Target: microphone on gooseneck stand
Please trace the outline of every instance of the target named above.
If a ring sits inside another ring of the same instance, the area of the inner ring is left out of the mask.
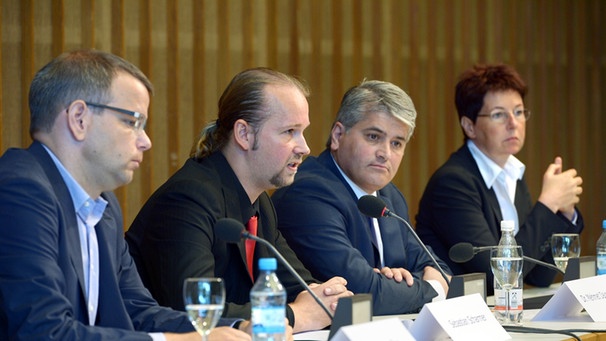
[[[472,259],[477,253],[486,251],[490,250],[493,246],[474,247],[472,244],[465,242],[454,244],[449,251],[449,256],[451,260],[457,263],[464,263]],[[541,261],[527,256],[523,256],[524,260],[538,265],[546,267],[564,274],[564,272],[556,266],[552,264]]]
[[[305,289],[325,312],[332,321],[333,315],[329,310],[301,277],[275,247],[266,240],[257,236],[251,234],[245,229],[243,224],[234,219],[228,218],[222,218],[217,221],[214,228],[215,232],[219,238],[229,243],[238,243],[242,238],[247,239],[251,239],[264,245],[271,250],[271,251]]]
[[[357,205],[360,211],[365,215],[373,218],[392,217],[404,223],[415,238],[424,251],[430,258],[433,263],[446,281],[449,285],[450,283],[448,276],[439,264],[433,255],[426,246],[420,239],[410,224],[406,220],[389,210],[384,202],[376,196],[370,195],[363,195],[358,201]]]

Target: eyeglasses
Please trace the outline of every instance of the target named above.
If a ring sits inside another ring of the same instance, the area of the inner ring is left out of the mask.
[[[478,114],[477,117],[489,117],[491,121],[502,124],[505,124],[508,120],[510,116],[510,111],[497,111],[489,114]],[[517,109],[513,111],[513,117],[520,122],[528,120],[531,114],[530,110],[526,109]]]
[[[111,110],[134,117],[136,119],[122,120],[137,132],[143,131],[146,125],[147,119],[144,115],[138,112],[128,110],[111,106],[96,103],[88,102],[84,102],[89,106],[101,108]]]

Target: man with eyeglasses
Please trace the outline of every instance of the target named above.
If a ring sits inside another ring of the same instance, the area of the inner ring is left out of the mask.
[[[29,91],[30,119],[30,135],[34,141],[28,149],[10,148],[0,159],[0,340],[201,340],[185,313],[159,306],[142,283],[123,237],[122,214],[116,197],[111,191],[130,182],[151,143],[144,130],[153,86],[146,76],[132,64],[115,55],[93,50],[79,50],[62,54],[41,69],[34,77]],[[214,329],[208,340],[251,340],[248,334],[232,328],[223,327]]]
[[[455,89],[455,102],[464,136],[464,143],[431,177],[420,202],[416,228],[420,238],[432,248],[440,258],[446,261],[455,274],[486,272],[487,283],[492,283],[493,276],[490,269],[489,252],[479,253],[471,261],[461,264],[452,262],[447,255],[452,246],[460,242],[468,242],[476,246],[496,246],[501,236],[500,225],[501,220],[514,220],[516,240],[523,248],[524,255],[553,264],[553,260],[548,242],[553,233],[580,233],[583,229],[583,220],[580,213],[575,207],[582,192],[582,180],[574,169],[564,170],[561,157],[557,156],[544,173],[542,190],[534,206],[524,177],[525,165],[514,156],[522,149],[525,138],[525,127],[530,114],[523,101],[528,88],[519,75],[510,65],[497,64],[493,65],[477,65],[463,73]],[[548,286],[553,282],[556,272],[545,268],[525,263],[525,282],[537,286]],[[487,285],[488,291],[492,295],[492,285]]]

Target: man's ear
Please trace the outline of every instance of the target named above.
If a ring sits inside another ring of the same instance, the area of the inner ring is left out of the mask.
[[[67,114],[67,122],[68,128],[74,139],[78,141],[81,141],[85,138],[87,130],[90,128],[90,124],[92,112],[88,108],[84,102],[80,100],[78,100],[71,103],[66,110]]]
[[[251,149],[254,142],[254,134],[253,127],[249,123],[242,119],[238,119],[234,124],[233,131],[232,131],[236,144],[240,146],[243,150],[247,150]]]
[[[332,128],[331,133],[331,144],[330,149],[333,150],[337,150],[339,146],[341,136],[342,137],[345,133],[346,135],[346,129],[342,123],[340,122],[335,122],[335,123]]]
[[[464,115],[461,119],[460,123],[463,129],[463,130],[468,138],[473,139],[476,137],[475,128],[475,126],[471,119],[465,116]]]

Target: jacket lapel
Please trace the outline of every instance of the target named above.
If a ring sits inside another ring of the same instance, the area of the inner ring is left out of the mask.
[[[486,186],[479,169],[469,149],[465,144],[459,149],[464,165],[464,169],[473,169],[473,175],[483,183],[483,187],[486,191],[486,198],[489,205],[492,213],[494,217],[494,221],[499,223],[502,219],[502,215],[496,194],[493,188],[486,188]]]
[[[79,232],[77,220],[70,193],[52,159],[40,142],[35,142],[30,146],[29,151],[38,159],[40,164],[53,187],[55,193],[62,208],[61,213],[63,216],[61,220],[65,223],[65,229],[66,237],[70,246],[67,251],[78,279],[82,295],[85,297],[84,277],[83,262],[81,253]]]

